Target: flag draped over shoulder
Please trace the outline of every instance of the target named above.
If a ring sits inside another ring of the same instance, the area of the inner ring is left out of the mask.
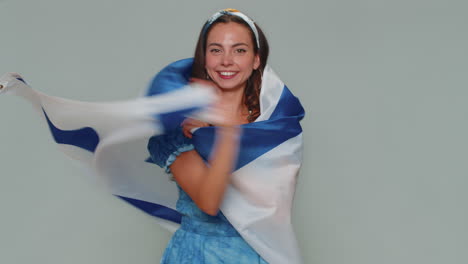
[[[186,88],[190,76],[193,60],[185,59],[171,64],[158,73],[146,93],[147,97],[124,102],[108,103],[85,103],[48,96],[33,90],[17,75],[7,74],[0,79],[1,93],[11,93],[22,96],[29,100],[47,121],[55,140],[66,154],[84,162],[93,168],[113,194],[152,215],[164,226],[172,230],[178,227],[181,215],[174,209],[178,195],[174,182],[151,162],[147,148],[148,139],[153,135],[162,134],[178,125],[187,114],[208,106],[213,100],[213,96],[205,89],[192,89]],[[302,129],[299,122],[304,117],[304,111],[299,101],[280,80],[268,65],[263,72],[260,99],[260,115],[255,122],[243,125],[238,161],[220,209],[244,239],[269,263],[302,263],[301,258],[291,222],[291,211],[296,181],[302,158]],[[202,127],[193,132],[193,141],[196,151],[207,162],[214,142],[215,127]]]

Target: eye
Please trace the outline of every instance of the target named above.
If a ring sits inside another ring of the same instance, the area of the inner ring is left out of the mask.
[[[242,48],[238,48],[237,50],[236,48],[236,53],[243,53],[247,52],[247,50]]]
[[[208,51],[211,53],[216,54],[221,53],[221,50],[217,48],[213,48]]]

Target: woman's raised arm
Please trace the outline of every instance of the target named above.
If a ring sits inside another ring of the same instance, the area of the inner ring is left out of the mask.
[[[198,153],[194,150],[182,153],[177,158],[170,166],[171,171],[175,179],[179,185],[192,199],[199,208],[204,212],[210,215],[217,215],[220,206],[235,163],[237,158],[239,141],[239,132],[240,128],[237,126],[222,126],[217,128],[216,137],[216,142],[208,164],[205,163]]]

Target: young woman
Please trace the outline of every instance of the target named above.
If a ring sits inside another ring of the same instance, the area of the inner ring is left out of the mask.
[[[299,122],[304,117],[304,111],[298,100],[267,65],[268,44],[263,33],[250,18],[236,10],[228,9],[216,13],[206,22],[201,31],[194,58],[178,61],[163,69],[155,78],[147,95],[162,95],[123,102],[103,103],[81,102],[50,96],[32,89],[18,74],[10,73],[0,77],[0,94],[15,94],[28,100],[47,123],[55,141],[64,153],[92,168],[113,194],[152,215],[163,225],[180,224],[160,263],[302,263],[291,223],[291,210],[297,175],[301,164],[302,142],[302,129]],[[212,100],[207,90],[181,89],[190,81],[212,87],[219,95],[214,111],[221,121],[207,123],[192,119],[183,120],[183,114],[207,105]],[[172,173],[176,186],[165,177],[156,177],[153,164],[149,162],[146,144],[152,161]]]
[[[177,211],[182,214],[181,226],[173,236],[160,263],[268,263],[241,235],[220,210],[236,164],[242,127],[255,121],[261,115],[260,98],[262,83],[262,76],[267,62],[269,47],[263,32],[250,18],[236,10],[228,9],[215,13],[203,26],[197,44],[192,69],[191,81],[204,84],[213,87],[219,96],[215,109],[222,122],[211,124],[192,119],[186,119],[182,124],[182,129],[165,136],[157,136],[150,139],[148,146],[153,161],[171,173],[179,189],[179,199],[177,203]],[[202,136],[203,132],[191,134],[194,130],[213,129],[212,125],[216,127],[216,143],[208,151],[195,147],[192,141]],[[288,263],[295,263],[299,261],[297,256],[293,256]],[[266,137],[275,137],[275,134],[266,133]],[[248,134],[248,127],[242,135]],[[274,233],[276,229],[268,231]],[[285,196],[286,200],[292,198]]]

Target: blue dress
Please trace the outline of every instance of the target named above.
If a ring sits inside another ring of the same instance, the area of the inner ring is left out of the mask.
[[[228,264],[253,264],[251,263],[268,264],[239,234],[222,213],[220,210],[216,216],[209,215],[200,210],[189,196],[177,185],[179,192],[179,198],[176,205],[176,210],[182,214],[182,220],[180,228],[175,232],[166,249],[160,263],[163,264],[190,264],[194,263],[207,264],[223,263]],[[172,133],[160,136],[153,137],[149,140],[148,149],[154,162],[163,168],[170,172],[168,167],[181,152],[192,150],[193,146],[190,139],[184,137],[180,130],[178,130]]]

